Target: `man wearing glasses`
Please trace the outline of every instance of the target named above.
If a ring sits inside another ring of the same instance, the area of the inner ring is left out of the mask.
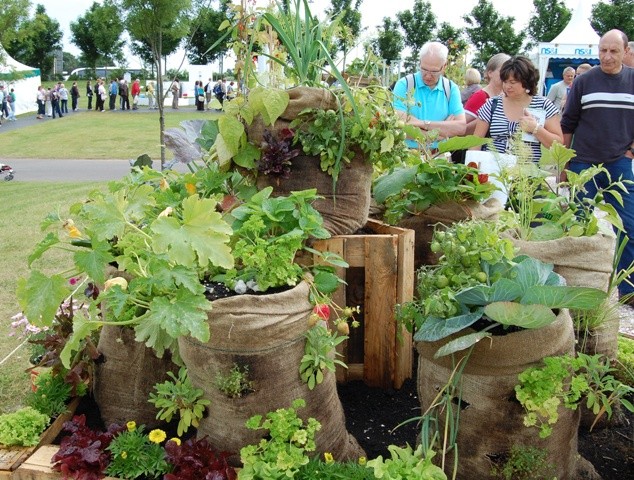
[[[412,75],[400,79],[394,86],[394,108],[402,119],[407,123],[415,126],[426,132],[434,130],[438,131],[439,139],[443,139],[455,136],[465,135],[466,119],[461,100],[459,88],[455,83],[443,77],[447,62],[448,50],[446,46],[438,42],[428,42],[422,47],[420,57],[420,71]],[[408,141],[411,147],[416,147],[415,142]]]

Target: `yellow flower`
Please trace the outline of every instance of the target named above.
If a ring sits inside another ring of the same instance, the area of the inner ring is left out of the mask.
[[[334,459],[332,454],[328,452],[325,452],[324,455],[324,459],[326,464],[330,464],[334,463]]]
[[[169,440],[175,443],[175,444],[179,446],[181,445],[181,441],[180,438],[176,437],[174,437]]]
[[[130,421],[126,423],[126,426],[129,432],[132,432],[136,430],[136,422],[134,421]]]
[[[358,458],[358,464],[362,466],[366,465],[367,461],[366,457],[362,457],[364,456]]]
[[[165,440],[166,438],[166,434],[163,430],[159,429],[154,429],[156,430],[152,430],[149,434],[149,440],[154,443],[159,444]]]
[[[121,457],[124,459],[128,458],[126,457],[128,456],[126,451],[124,451],[121,453]]]
[[[166,217],[170,215],[173,212],[173,208],[171,207],[166,207],[158,216],[158,218]]]
[[[67,230],[70,238],[79,239],[77,238],[82,238],[82,236],[83,236],[81,232],[78,228],[74,226],[70,226]]]
[[[163,191],[167,190],[169,188],[169,184],[165,178],[162,178],[159,185],[159,188]]]
[[[104,285],[104,291],[106,291],[110,288],[116,285],[121,287],[122,290],[126,290],[128,285],[128,283],[126,279],[122,277],[115,277],[106,281]]]
[[[187,191],[189,195],[193,195],[197,193],[196,185],[191,183],[186,183],[185,185],[186,191]]]

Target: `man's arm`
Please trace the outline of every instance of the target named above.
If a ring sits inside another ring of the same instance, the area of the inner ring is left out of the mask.
[[[437,130],[439,131],[439,137],[442,139],[451,137],[464,135],[466,130],[466,121],[465,114],[451,115],[445,120],[441,121],[430,121],[428,124],[427,121],[418,119],[410,115],[408,116],[404,111],[397,110],[396,113],[406,123],[419,128],[424,132],[426,131]]]

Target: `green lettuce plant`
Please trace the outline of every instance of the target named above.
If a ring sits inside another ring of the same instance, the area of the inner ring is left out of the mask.
[[[397,480],[409,478],[414,478],[424,480],[448,480],[442,469],[432,463],[434,452],[430,451],[424,452],[421,444],[415,450],[409,445],[402,447],[391,445],[387,447],[392,457],[384,460],[381,455],[374,459],[367,462],[367,467],[374,469],[374,476],[379,479],[392,480]]]
[[[42,433],[48,426],[50,419],[47,415],[36,410],[32,407],[28,406],[20,409],[14,412],[0,415],[0,445],[9,446],[34,446],[38,444]]]

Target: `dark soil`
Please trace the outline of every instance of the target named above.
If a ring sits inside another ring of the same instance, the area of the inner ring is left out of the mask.
[[[338,386],[339,395],[345,410],[348,430],[365,450],[369,459],[381,455],[389,457],[387,446],[391,444],[400,445],[415,445],[418,429],[416,420],[396,429],[399,424],[421,415],[420,405],[414,380],[407,380],[400,390],[386,391],[382,389],[368,387],[361,380]],[[591,433],[581,429],[579,435],[579,453],[593,464],[596,470],[604,480],[634,480],[634,415],[628,412],[622,416],[619,425],[595,429]]]

